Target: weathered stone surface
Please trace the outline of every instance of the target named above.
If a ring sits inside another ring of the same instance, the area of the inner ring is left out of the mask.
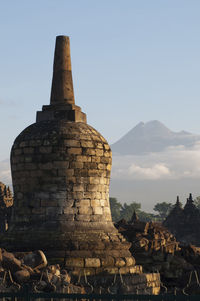
[[[100,259],[98,258],[86,258],[85,261],[85,267],[100,267],[101,265]]]
[[[84,259],[82,258],[68,258],[65,263],[66,267],[84,267]]]
[[[14,277],[18,283],[23,283],[27,282],[30,278],[30,272],[28,270],[24,269],[20,270],[19,270],[14,273]]]
[[[2,264],[3,268],[4,268],[8,270],[12,270],[10,271],[15,272],[22,269],[21,265],[22,265],[21,261],[16,258],[12,253],[8,252],[3,249],[2,252]]]

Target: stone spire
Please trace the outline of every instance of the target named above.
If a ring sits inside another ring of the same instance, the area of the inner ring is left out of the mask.
[[[193,203],[192,193],[190,193],[189,196],[188,201],[189,203]]]
[[[179,198],[179,196],[177,196],[177,200],[175,206],[176,207],[177,207],[181,208],[181,204]]]
[[[191,210],[192,207],[193,209],[196,208],[194,204],[193,197],[192,199],[192,195],[190,192],[189,197],[189,199],[188,197],[185,205],[184,208],[185,211],[190,210]]]
[[[72,74],[71,65],[70,48],[70,44],[69,37],[65,36],[57,36],[54,57],[53,75],[51,92],[51,96],[50,103],[53,104],[75,104],[73,86]]]
[[[135,222],[139,221],[139,219],[137,214],[135,210],[134,211],[130,221],[130,224],[134,224]]]
[[[50,102],[50,105],[44,105],[41,111],[37,112],[36,122],[55,120],[61,120],[78,122],[82,122],[86,123],[86,114],[82,112],[80,107],[75,105],[71,65],[70,48],[70,42],[68,36],[56,36],[56,43],[54,55],[53,75],[52,82]]]

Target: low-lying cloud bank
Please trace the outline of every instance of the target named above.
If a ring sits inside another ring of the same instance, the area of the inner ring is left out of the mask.
[[[194,146],[190,148],[186,148],[183,146],[168,147],[164,152],[150,153],[141,156],[131,155],[113,155],[112,179],[117,179],[124,178],[122,179],[147,180],[172,179],[195,178],[200,178],[200,141],[194,145]]]
[[[5,159],[7,160],[0,161],[0,182],[2,182],[8,185],[10,185],[12,181],[11,182],[11,177],[10,164],[9,159]]]

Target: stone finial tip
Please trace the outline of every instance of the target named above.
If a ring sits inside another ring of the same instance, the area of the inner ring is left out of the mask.
[[[70,41],[68,36],[62,36],[62,35],[56,37],[56,41],[54,57],[53,76],[52,82],[51,97],[50,103],[53,104],[75,104],[73,86],[73,84],[71,68],[70,45]]]
[[[58,35],[57,37],[56,35],[56,39],[65,39],[69,40],[70,39],[69,36],[62,35]]]

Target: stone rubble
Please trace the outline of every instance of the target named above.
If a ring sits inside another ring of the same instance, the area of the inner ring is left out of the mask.
[[[0,249],[0,291],[8,292],[9,291],[18,291],[28,287],[30,291],[37,292],[54,292],[79,293],[84,293],[85,291],[83,287],[79,285],[75,285],[71,283],[71,277],[66,269],[62,268],[58,265],[48,265],[46,257],[44,253],[40,250],[32,252],[26,252],[12,253],[8,252],[4,249]]]
[[[151,222],[145,222],[139,221],[138,217],[135,217],[129,222],[122,220],[115,224],[119,231],[128,241],[132,243],[130,250],[137,263],[143,266],[144,272],[152,273],[156,271],[160,273],[162,282],[170,291],[170,288],[175,287],[180,290],[186,286],[190,278],[190,274],[196,271],[199,276],[200,274],[200,248],[190,244],[188,245],[181,245],[181,243],[177,241],[174,235],[166,228],[159,223]]]

